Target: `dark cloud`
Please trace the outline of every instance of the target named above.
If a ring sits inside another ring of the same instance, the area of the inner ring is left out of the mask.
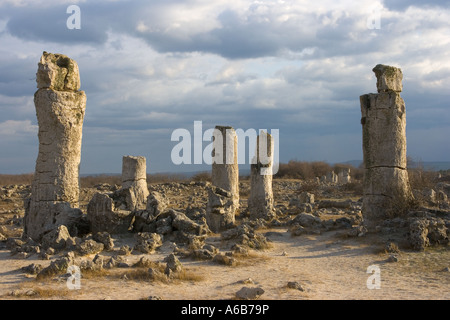
[[[81,29],[77,30],[68,29],[66,23],[71,14],[66,14],[67,5],[53,5],[49,6],[29,6],[12,8],[6,9],[8,21],[6,27],[7,31],[12,35],[19,38],[31,41],[46,41],[69,44],[86,43],[99,44],[103,43],[107,40],[107,36],[106,32],[109,26],[104,23],[105,17],[100,7],[89,5],[82,9],[81,14]],[[114,14],[108,18],[114,21]]]
[[[367,18],[361,10],[352,13],[331,9],[317,14],[313,9],[301,10],[291,17],[279,20],[284,10],[269,9],[258,11],[259,2],[240,9],[214,9],[207,28],[188,15],[185,20],[178,11],[181,1],[105,1],[81,3],[82,30],[67,30],[66,25],[66,5],[28,5],[20,8],[2,7],[0,18],[7,22],[6,29],[10,35],[0,32],[0,40],[9,39],[0,50],[0,128],[4,132],[19,127],[21,122],[4,123],[8,120],[22,121],[31,128],[36,124],[34,107],[32,101],[36,87],[34,78],[41,50],[64,53],[77,61],[80,68],[82,87],[88,98],[83,136],[82,173],[120,172],[122,154],[144,155],[148,158],[149,172],[177,170],[192,171],[194,167],[175,167],[170,160],[170,150],[176,144],[170,141],[171,132],[180,127],[193,132],[193,121],[203,121],[203,130],[222,124],[244,129],[280,129],[280,159],[285,162],[295,158],[302,160],[322,160],[331,162],[362,158],[359,95],[376,91],[375,77],[371,69],[379,63],[404,65],[404,90],[402,94],[407,106],[408,149],[418,154],[426,138],[439,144],[427,143],[427,155],[449,159],[448,149],[442,148],[443,136],[450,135],[448,105],[450,96],[445,89],[450,77],[448,67],[437,68],[434,61],[446,64],[447,46],[436,41],[431,46],[425,37],[440,40],[437,30],[448,31],[442,20],[418,16],[415,24],[409,23],[416,17],[382,16],[382,28],[378,30],[364,29]],[[2,137],[0,147],[12,156],[0,155],[0,170],[24,168],[21,172],[32,171],[37,153],[37,136],[29,130]],[[187,4],[199,5],[193,0]],[[18,161],[19,156],[28,160]]]

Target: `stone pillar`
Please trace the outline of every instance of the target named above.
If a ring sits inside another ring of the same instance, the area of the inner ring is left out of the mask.
[[[124,156],[122,164],[122,190],[126,191],[126,201],[128,210],[142,210],[146,208],[147,200],[149,193],[147,183],[146,162],[146,158],[141,156],[136,157],[134,156]]]
[[[274,142],[272,136],[265,132],[261,132],[257,139],[257,145],[255,159],[251,165],[250,186],[250,193],[248,201],[248,205],[250,216],[253,218],[261,218],[269,220],[275,216],[275,211],[273,205],[274,201],[272,187],[272,172],[273,158]]]
[[[212,168],[212,175],[211,180],[213,186],[223,190],[227,193],[226,210],[213,210],[217,203],[216,192],[210,192],[209,201],[207,208],[206,218],[209,228],[214,232],[220,231],[217,226],[223,229],[233,224],[236,212],[239,208],[239,181],[238,158],[237,150],[238,146],[236,131],[232,127],[224,126],[216,126],[213,135],[214,139],[213,143]]]
[[[80,79],[77,63],[73,60],[64,55],[44,52],[38,64],[36,79],[38,89],[34,96],[34,100],[39,128],[38,136],[39,140],[39,149],[32,186],[32,193],[30,201],[26,205],[24,223],[24,234],[37,241],[46,233],[60,225],[66,225],[70,231],[71,226],[82,215],[81,210],[76,209],[79,205],[79,168],[81,157],[82,128],[86,105],[86,94],[80,90]]]
[[[326,178],[327,182],[333,184],[337,184],[338,182],[338,176],[334,171],[330,171],[332,172],[327,173]]]
[[[400,95],[402,88],[402,72],[399,68],[383,65],[377,65],[373,70],[377,78],[377,84],[378,94],[365,94],[360,97],[362,119],[361,117],[363,143],[364,175],[364,181],[363,186],[364,192],[362,213],[367,224],[395,215],[395,212],[390,212],[393,204],[406,203],[413,197],[410,189],[407,170],[406,147],[406,123],[405,104]]]
[[[338,180],[340,184],[346,184],[351,182],[351,179],[350,168],[341,168],[339,173],[338,176]]]

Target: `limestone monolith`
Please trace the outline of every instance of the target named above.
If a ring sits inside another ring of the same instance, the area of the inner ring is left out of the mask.
[[[81,216],[82,212],[78,209],[79,203],[79,169],[81,157],[82,129],[86,105],[86,94],[80,90],[80,80],[77,62],[64,55],[44,52],[38,64],[36,79],[38,89],[34,96],[34,100],[39,128],[38,134],[39,144],[39,149],[32,186],[31,199],[26,203],[24,223],[24,234],[37,241],[44,235],[60,225],[65,225],[70,229]]]
[[[267,220],[272,218],[275,216],[275,212],[273,204],[274,202],[272,187],[272,174],[273,158],[274,142],[272,136],[265,132],[261,132],[257,139],[257,145],[255,158],[251,164],[250,185],[250,193],[248,201],[248,205],[250,216],[253,218],[262,218]]]
[[[402,203],[407,204],[412,197],[408,179],[406,149],[406,113],[404,100],[399,96],[402,89],[402,72],[399,68],[383,65],[377,65],[373,70],[377,78],[378,94],[365,94],[360,97],[363,150],[364,172],[363,193],[363,206],[362,210],[365,221],[369,224],[378,220],[397,215],[392,209]]]

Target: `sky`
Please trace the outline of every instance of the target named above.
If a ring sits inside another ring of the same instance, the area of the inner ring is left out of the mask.
[[[270,0],[258,1],[236,0],[99,0],[95,1],[27,0],[0,0],[0,173],[33,173],[38,151],[38,127],[33,99],[36,88],[35,76],[42,51],[64,54],[78,62],[82,89],[88,95],[83,130],[81,174],[120,173],[123,155],[146,156],[148,173],[208,170],[207,164],[173,164],[170,151],[179,143],[170,139],[175,129],[184,128],[194,134],[194,121],[202,121],[203,131],[220,124],[242,129],[279,129],[279,160],[320,161],[335,163],[362,159],[362,137],[359,95],[376,92],[376,80],[372,68],[379,63],[400,67],[403,72],[403,98],[406,104],[408,156],[420,161],[450,161],[450,1],[398,1]],[[71,4],[80,7],[79,29],[68,28],[68,20],[74,21],[73,11],[66,12]]]

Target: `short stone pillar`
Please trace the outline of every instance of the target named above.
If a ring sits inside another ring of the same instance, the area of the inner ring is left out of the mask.
[[[351,182],[351,179],[350,168],[341,168],[338,174],[338,178],[339,184],[346,184]]]
[[[364,172],[363,193],[364,191],[362,213],[367,224],[386,218],[391,218],[396,213],[391,210],[393,204],[407,204],[412,197],[408,179],[406,151],[406,121],[405,104],[400,95],[402,88],[402,72],[399,68],[383,65],[377,65],[373,70],[377,78],[377,84],[378,94],[365,94],[360,97],[363,150]]]
[[[333,171],[329,172],[328,172],[326,176],[326,181],[331,184],[337,184],[338,182],[338,175]]]
[[[210,190],[206,216],[207,223],[212,232],[219,232],[218,226],[222,229],[229,227],[234,223],[234,219],[236,212],[239,208],[239,180],[238,157],[237,151],[238,147],[237,135],[234,129],[228,126],[216,126],[214,131],[213,138],[212,172],[211,181],[213,186],[226,191],[227,204],[226,209],[216,210],[212,210],[217,206],[217,202],[224,202],[216,199],[224,196]],[[222,221],[217,221],[221,219],[219,215],[222,215]]]
[[[80,80],[77,62],[64,55],[44,52],[38,64],[36,79],[38,89],[34,96],[34,100],[39,128],[38,136],[39,140],[39,151],[36,163],[34,178],[32,184],[31,199],[26,203],[24,223],[24,234],[39,242],[42,236],[60,225],[66,225],[70,231],[72,225],[76,223],[83,213],[78,209],[79,203],[79,170],[81,155],[82,129],[86,105],[86,94],[80,90]]]
[[[262,218],[268,220],[275,217],[274,202],[272,187],[272,174],[273,158],[274,142],[272,136],[265,132],[261,132],[257,139],[257,143],[256,154],[253,163],[251,164],[250,185],[250,193],[248,201],[248,205],[250,216],[253,218]]]
[[[124,156],[122,163],[122,188],[126,193],[126,197],[127,209],[131,211],[145,209],[147,204],[147,198],[149,194],[147,183],[146,158],[141,156]]]

